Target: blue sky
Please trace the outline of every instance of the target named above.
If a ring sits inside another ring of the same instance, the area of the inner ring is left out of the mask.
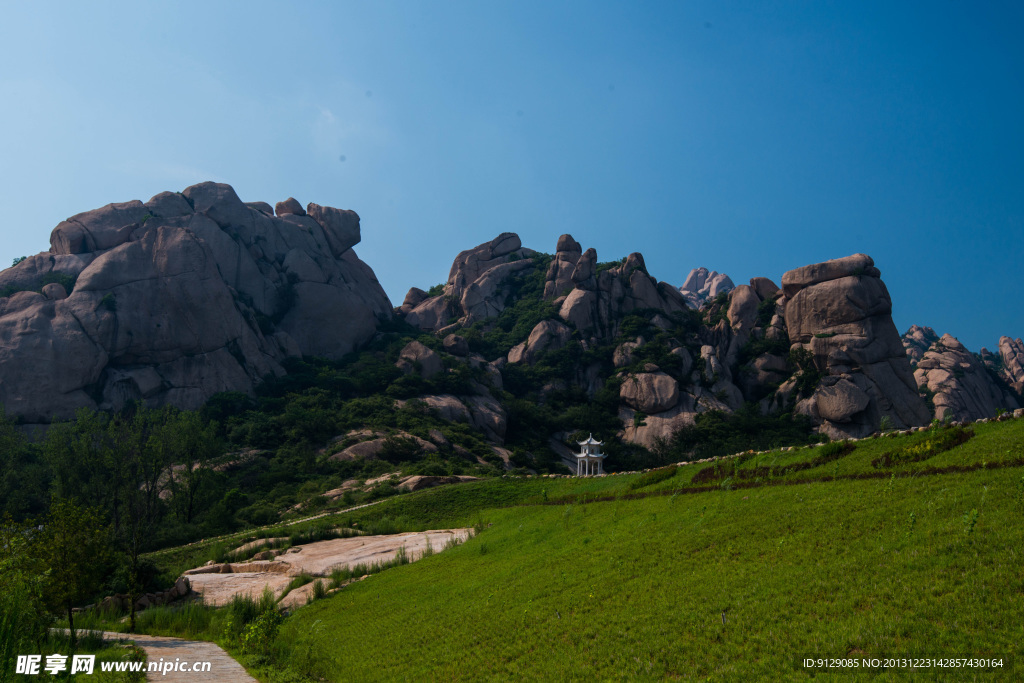
[[[872,254],[894,299],[894,319],[901,332],[914,322],[956,335],[973,350],[994,347],[1000,335],[1024,336],[1024,286],[1020,275],[1024,242],[1024,6],[1019,3],[723,2],[608,3],[586,2],[0,3],[0,263],[47,249],[50,229],[73,213],[211,179],[232,184],[244,201],[296,199],[357,210],[363,220],[359,256],[372,266],[396,306],[410,286],[428,287],[445,279],[454,254],[511,229],[531,248],[552,252],[558,235],[568,232],[607,261],[640,250],[655,277],[680,285],[693,266],[727,272],[737,283],[855,252]]]

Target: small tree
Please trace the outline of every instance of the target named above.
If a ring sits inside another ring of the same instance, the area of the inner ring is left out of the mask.
[[[46,604],[55,614],[66,613],[68,618],[72,648],[77,640],[73,620],[73,607],[90,596],[99,585],[108,550],[109,534],[97,509],[79,505],[74,499],[54,498],[36,541],[36,554],[44,571],[43,594]]]

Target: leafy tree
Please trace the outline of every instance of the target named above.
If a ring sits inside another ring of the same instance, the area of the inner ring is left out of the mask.
[[[0,599],[0,683],[14,679],[16,656],[32,650],[40,651],[47,632],[46,628],[45,611],[42,607],[42,579],[37,562],[30,551],[31,527],[25,524],[18,524],[9,514],[0,516]]]
[[[109,534],[98,509],[80,505],[73,499],[54,498],[39,534],[35,540],[36,554],[44,572],[43,593],[45,604],[54,613],[66,613],[68,618],[72,648],[76,641],[72,607],[90,596],[97,588],[102,577],[109,543]]]
[[[167,459],[169,449],[162,447],[157,431],[167,418],[168,411],[155,411],[137,407],[131,414],[115,415],[108,424],[110,464],[121,486],[118,498],[123,508],[116,534],[127,574],[128,592],[131,602],[130,617],[131,631],[134,632],[136,623],[136,602],[143,590],[141,557],[161,509],[160,491],[165,467],[171,463]]]
[[[221,453],[222,448],[218,435],[218,425],[214,422],[205,423],[197,412],[180,412],[156,429],[153,438],[153,448],[162,451],[160,458],[163,462],[173,463],[169,469],[169,487],[172,494],[172,507],[179,520],[187,524],[192,523],[198,511],[200,490],[210,478],[209,461]]]

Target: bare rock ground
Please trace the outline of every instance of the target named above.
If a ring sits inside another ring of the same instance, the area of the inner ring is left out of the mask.
[[[447,529],[389,535],[365,536],[321,541],[291,548],[273,561],[248,562],[206,566],[186,571],[194,591],[202,595],[206,605],[225,605],[236,595],[250,595],[257,598],[267,587],[280,598],[293,578],[305,573],[317,577],[327,577],[335,567],[351,568],[361,564],[370,565],[392,561],[403,547],[411,562],[421,558],[428,545],[435,552],[440,552],[451,542],[461,543],[469,537],[470,529]]]

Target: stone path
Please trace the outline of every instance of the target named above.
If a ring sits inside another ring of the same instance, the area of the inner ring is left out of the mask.
[[[190,665],[199,662],[211,662],[210,671],[197,673],[177,671],[169,671],[165,674],[153,671],[147,672],[147,680],[151,681],[203,683],[213,681],[220,683],[257,683],[256,679],[249,675],[241,665],[216,644],[203,641],[191,641],[178,638],[108,632],[103,632],[104,640],[130,640],[145,651],[149,663],[172,662],[179,660]]]

